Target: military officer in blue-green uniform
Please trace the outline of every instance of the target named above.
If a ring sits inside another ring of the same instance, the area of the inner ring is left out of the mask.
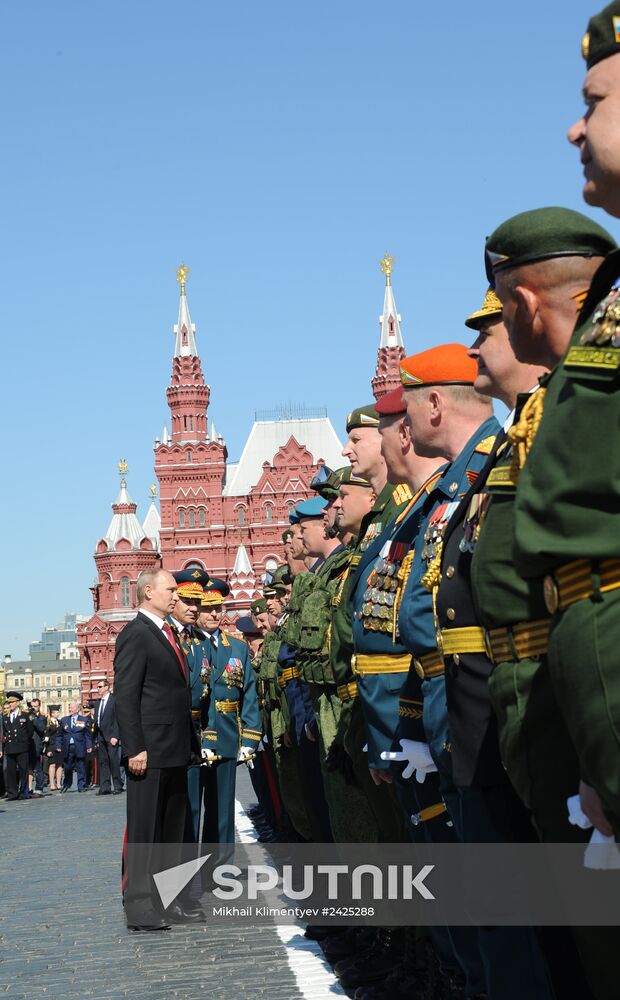
[[[203,688],[200,677],[206,652],[204,648],[205,633],[197,627],[197,620],[202,608],[203,587],[209,582],[209,574],[197,566],[172,574],[177,584],[177,602],[173,613],[167,617],[177,634],[187,662],[191,695],[192,719],[198,736],[200,736],[201,699]],[[188,841],[198,842],[200,825],[200,814],[204,785],[204,768],[194,764],[188,770],[188,811],[186,837]]]
[[[353,576],[352,605],[355,654],[353,664],[366,723],[369,764],[375,774],[390,780],[406,821],[408,836],[414,840],[454,840],[432,760],[416,760],[417,781],[403,779],[400,767],[390,770],[397,732],[404,713],[408,723],[408,735],[425,749],[420,682],[413,672],[418,687],[402,700],[401,691],[410,675],[412,656],[398,634],[398,608],[413,559],[412,546],[436,483],[441,480],[445,463],[440,455],[432,457],[417,456],[403,417],[402,391],[392,403],[392,394],[377,403],[385,428],[384,450],[387,456],[387,432],[393,430],[402,440],[398,456],[390,455],[388,466],[392,479],[404,479],[410,488],[410,500],[379,538],[367,547]],[[452,934],[444,928],[432,928],[432,938],[447,982],[453,983],[465,972],[469,995],[474,996],[483,990],[483,972],[472,932],[459,928]],[[415,372],[422,383],[432,372],[433,382],[440,382],[457,372],[462,380],[463,365],[471,379],[471,367],[465,348],[451,345],[421,356]]]
[[[221,629],[224,598],[231,592],[224,581],[211,577],[204,588],[199,626],[205,633],[203,666],[201,671],[202,693],[201,741],[203,758],[207,764],[205,776],[203,842],[210,843],[234,844],[234,812],[236,769],[238,762],[250,763],[258,748],[262,735],[256,685],[247,642]]]

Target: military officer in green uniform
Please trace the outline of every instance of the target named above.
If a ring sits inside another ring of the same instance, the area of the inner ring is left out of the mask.
[[[310,692],[319,734],[321,768],[334,839],[339,842],[377,841],[378,830],[364,794],[353,778],[350,760],[338,735],[344,704],[341,695],[352,678],[349,661],[335,666],[331,655],[332,623],[336,596],[346,577],[362,517],[371,508],[374,497],[368,482],[347,467],[334,472],[322,466],[311,485],[328,504],[324,511],[324,535],[335,533],[339,543],[313,573],[303,573],[295,578],[289,609],[286,634],[287,642],[296,649],[296,659]]]
[[[602,550],[611,543],[602,534],[604,527],[609,532],[612,523],[605,520],[604,482],[611,491],[607,471],[614,461],[608,455],[592,468],[584,449],[596,450],[597,437],[589,438],[594,425],[616,394],[595,365],[606,358],[587,343],[596,307],[616,257],[615,252],[598,268],[615,243],[606,231],[580,214],[558,209],[543,209],[513,217],[496,229],[487,241],[487,266],[504,307],[504,317],[517,357],[544,360],[553,371],[525,404],[511,432],[513,455],[506,488],[516,489],[514,561],[518,571],[544,599],[547,613],[555,616],[551,626],[545,669],[557,704],[579,758],[584,806],[596,813],[597,824],[603,833],[606,822],[596,800],[603,797],[592,775],[605,772],[613,790],[615,778],[611,755],[614,743],[613,728],[607,730],[600,722],[609,717],[609,692],[603,696],[604,664],[597,651],[607,632],[598,630],[598,602],[588,593],[593,580],[581,578],[588,568],[585,544],[593,523],[600,534],[592,536],[593,556],[602,560]],[[570,442],[560,442],[557,431],[568,409],[571,413]],[[587,659],[595,672],[587,689],[583,682],[586,642],[590,644]],[[578,306],[593,274],[593,283],[577,320],[577,334],[571,334]],[[571,678],[577,670],[574,655],[564,641],[567,634],[580,653],[579,677]],[[524,295],[538,312],[536,323],[520,304]],[[579,620],[579,632],[563,631],[565,624]],[[612,589],[600,605],[613,603]],[[543,497],[547,498],[544,519],[540,517]],[[549,213],[555,216],[555,228],[549,228]],[[587,487],[586,468],[593,484]],[[578,550],[586,561],[578,562]],[[542,569],[550,571],[545,581]],[[613,826],[613,811],[608,821]]]
[[[594,283],[607,265],[600,266],[605,252],[615,258],[613,238],[599,226],[579,213],[555,208],[523,213],[502,224],[487,241],[487,265],[504,303],[503,314],[515,354],[524,360],[545,365],[555,372],[542,378],[542,389],[520,398],[508,442],[488,477],[473,558],[472,577],[479,620],[486,629],[485,641],[495,665],[488,686],[498,720],[503,761],[514,785],[525,803],[531,808],[539,835],[548,842],[567,842],[589,839],[590,833],[568,824],[566,801],[581,786],[582,800],[594,823],[606,833],[605,818],[580,760],[580,749],[570,733],[569,720],[561,708],[566,695],[554,683],[551,655],[555,627],[546,603],[542,578],[520,576],[515,568],[514,547],[515,509],[534,450],[528,455],[544,403],[544,415],[549,414],[545,387],[554,383],[594,271]],[[617,988],[617,971],[610,959],[617,949],[612,928],[574,928],[574,934],[588,983],[596,998],[612,998]],[[520,290],[525,288],[533,308],[527,313],[517,309]],[[568,674],[562,673],[561,688],[568,684],[571,698],[575,697]],[[592,684],[585,704],[596,698],[596,686]],[[582,671],[592,662],[593,650],[581,664]],[[570,478],[569,466],[562,473]]]
[[[258,668],[258,685],[263,704],[264,727],[272,746],[282,801],[295,835],[302,840],[308,841],[312,839],[312,829],[301,788],[303,778],[297,746],[289,731],[290,721],[287,702],[283,689],[278,682],[278,659],[283,640],[283,627],[286,623],[285,599],[287,587],[269,582],[264,585],[262,603],[253,607],[253,615],[261,617],[264,633]],[[290,517],[296,517],[293,511]]]
[[[177,635],[187,661],[191,699],[192,718],[198,738],[200,734],[201,700],[203,685],[200,678],[205,652],[204,647],[205,633],[198,628],[197,621],[200,612],[204,586],[208,583],[209,574],[199,568],[195,567],[172,574],[177,584],[177,601],[173,614],[167,617]],[[200,826],[200,815],[204,784],[204,768],[194,764],[188,770],[188,819],[186,833],[186,838],[198,843]]]
[[[523,577],[543,580],[547,607],[553,619],[548,651],[548,669],[555,696],[579,758],[583,784],[581,790],[582,807],[599,832],[620,838],[620,680],[616,653],[620,636],[620,536],[617,521],[620,452],[608,442],[618,424],[620,408],[620,252],[614,251],[596,271],[568,347],[544,386],[536,413],[524,414],[530,428],[528,444],[536,434],[518,481],[515,511],[515,564]],[[620,5],[612,2],[590,21],[582,47],[587,66],[584,90],[587,112],[569,131],[569,140],[580,148],[585,175],[584,197],[589,204],[599,205],[616,217],[620,216],[620,145],[615,111],[620,95]],[[498,294],[509,310],[523,297],[519,287],[509,289],[493,256]],[[609,236],[605,234],[598,249],[598,258],[609,250]],[[495,249],[489,240],[488,255]]]
[[[201,622],[206,634],[204,649],[206,653],[201,672],[201,680],[203,685],[201,729],[202,755],[207,764],[205,781],[203,843],[234,844],[234,812],[236,767],[238,762],[251,762],[260,742],[262,734],[255,682],[247,642],[220,628],[223,612],[223,602],[230,590],[224,581],[211,577],[203,589]]]

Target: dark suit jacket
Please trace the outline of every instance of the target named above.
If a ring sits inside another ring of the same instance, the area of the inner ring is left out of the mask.
[[[92,749],[92,742],[90,728],[90,720],[85,716],[77,714],[76,725],[73,729],[71,723],[72,716],[68,715],[60,720],[60,726],[55,737],[55,747],[62,750],[64,760],[72,749],[77,759],[81,759],[85,757],[87,749]],[[70,740],[74,741],[72,746]]]
[[[107,742],[114,738],[120,741],[120,732],[117,719],[114,693],[109,693],[102,717],[99,720],[99,714],[100,700],[95,703],[94,712],[95,738],[101,737]]]
[[[189,685],[173,648],[163,632],[145,615],[139,613],[126,625],[117,639],[114,663],[115,678],[114,683],[116,713],[124,757],[130,757],[147,750],[147,767],[161,768],[186,766],[189,762],[191,750],[199,751],[191,716],[191,706]]]

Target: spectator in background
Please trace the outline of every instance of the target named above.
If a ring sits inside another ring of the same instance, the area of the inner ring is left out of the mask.
[[[48,773],[50,792],[62,791],[63,769],[62,750],[56,747],[56,739],[60,726],[59,714],[60,710],[58,706],[50,706],[43,739],[43,750],[45,757],[45,767]]]
[[[40,698],[33,698],[29,706],[29,718],[32,725],[32,736],[29,749],[29,789],[31,794],[36,797],[42,797],[44,784],[44,773],[42,760],[43,742],[46,726],[46,718],[41,712]]]
[[[94,712],[95,738],[98,745],[99,781],[99,789],[97,795],[118,794],[124,791],[121,775],[121,758],[120,731],[118,726],[114,696],[107,680],[100,680],[97,686],[99,700],[95,703]]]
[[[73,771],[77,771],[78,792],[86,791],[85,759],[92,751],[92,741],[90,729],[90,721],[87,716],[79,713],[79,703],[73,699],[69,705],[70,714],[61,719],[60,726],[56,736],[55,745],[57,749],[61,749],[64,769],[64,774],[61,792],[66,792],[71,788],[73,781]]]

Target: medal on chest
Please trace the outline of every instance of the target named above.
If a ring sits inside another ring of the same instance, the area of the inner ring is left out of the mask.
[[[382,522],[373,522],[368,527],[358,547],[358,551],[364,552],[369,545],[382,531]]]
[[[444,536],[447,526],[452,515],[459,505],[459,501],[453,501],[440,504],[434,510],[429,520],[424,534],[423,543],[421,554],[422,559],[429,562],[437,556],[438,548]]]
[[[392,632],[392,624],[395,595],[398,588],[398,572],[409,547],[408,543],[403,543],[387,541],[384,545],[367,581],[367,587],[364,594],[364,603],[362,609],[362,617],[364,628],[371,631]]]
[[[490,494],[486,493],[478,493],[472,497],[469,504],[464,522],[464,534],[459,544],[459,548],[462,553],[473,552],[478,539],[485,511],[489,502]]]
[[[620,347],[620,281],[617,281],[611,291],[598,305],[592,315],[590,323],[581,336],[580,341],[581,345],[593,345],[597,346],[610,345],[614,347]]]

